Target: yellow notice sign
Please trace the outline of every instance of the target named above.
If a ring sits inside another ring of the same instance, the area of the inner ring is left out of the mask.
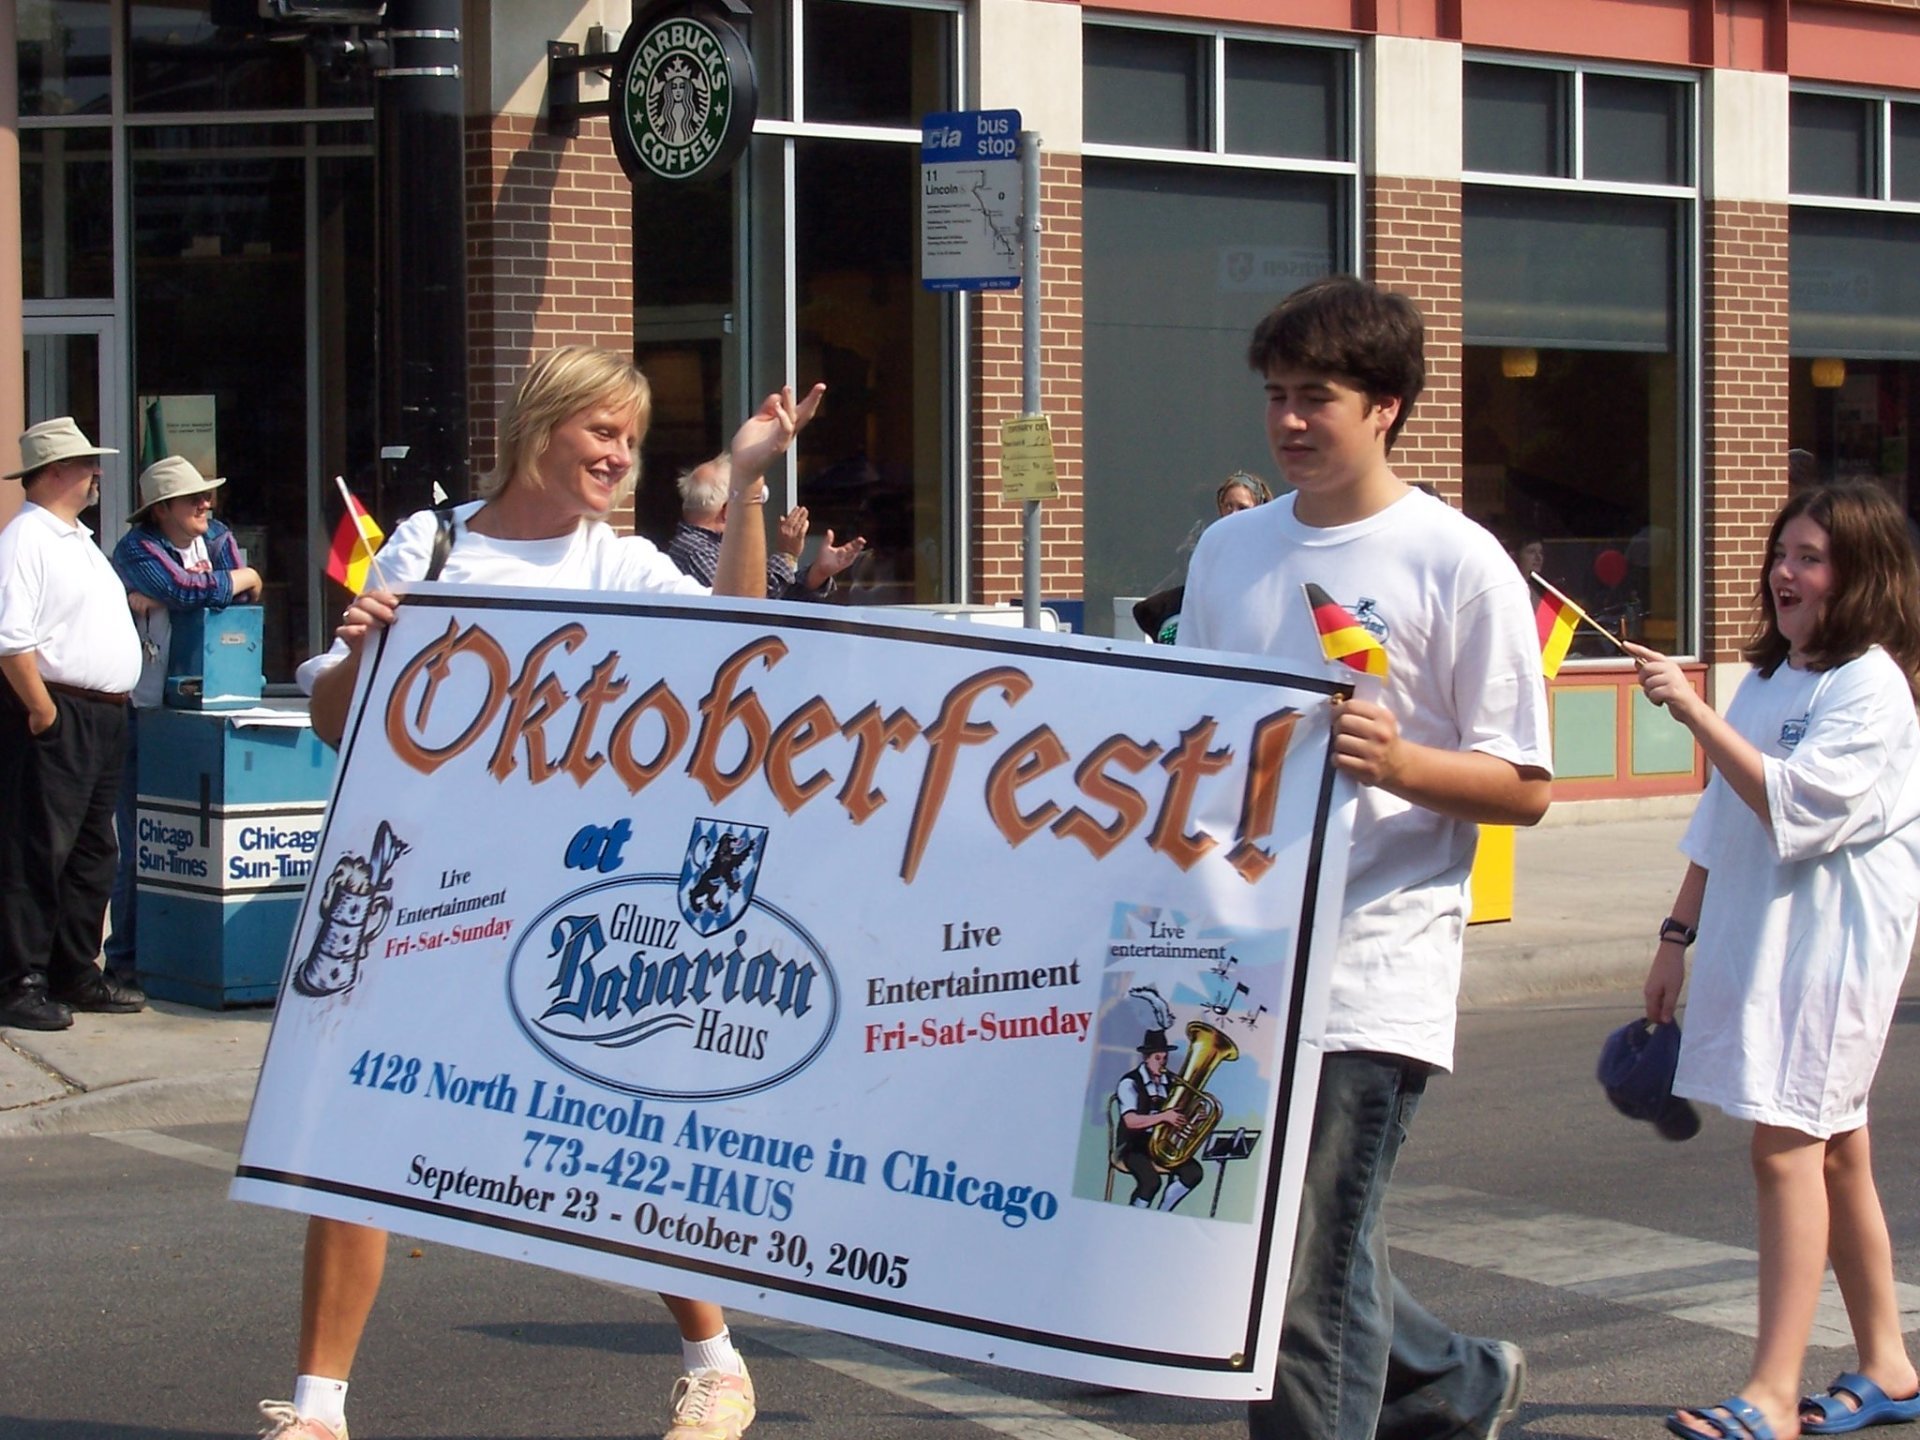
[[[1059,491],[1049,423],[1046,416],[1023,417],[1005,422],[1000,431],[1001,446],[1002,498],[1009,500],[1041,500],[1057,498]]]

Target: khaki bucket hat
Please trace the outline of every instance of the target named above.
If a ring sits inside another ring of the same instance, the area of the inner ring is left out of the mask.
[[[117,454],[116,449],[92,445],[73,418],[63,416],[42,421],[28,428],[19,438],[21,467],[0,477],[7,479],[17,479],[54,462],[82,457]]]
[[[130,524],[138,521],[155,505],[163,501],[211,491],[225,484],[225,478],[205,478],[189,460],[179,456],[170,456],[153,463],[140,476],[138,482],[140,505],[127,519]]]

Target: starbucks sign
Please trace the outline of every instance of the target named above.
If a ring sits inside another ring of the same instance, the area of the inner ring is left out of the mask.
[[[616,54],[611,128],[617,156],[630,179],[686,180],[725,172],[743,148],[752,130],[757,94],[750,53],[732,26],[702,7],[658,11],[633,26]]]

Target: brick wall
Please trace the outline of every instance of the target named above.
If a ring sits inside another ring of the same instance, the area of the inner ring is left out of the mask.
[[[469,388],[473,473],[485,474],[495,462],[498,416],[531,359],[559,344],[592,344],[632,353],[632,190],[614,155],[605,118],[584,121],[576,138],[550,136],[533,116],[469,118],[467,133]],[[631,526],[631,508],[611,518],[620,529]]]
[[[1081,358],[1083,329],[1081,164],[1077,156],[1044,156],[1042,166],[1042,412],[1049,417],[1062,494],[1040,505],[1043,596],[1079,596],[1083,585],[1083,383]],[[1020,292],[983,292],[973,298],[972,365],[972,530],[969,560],[974,600],[991,604],[1021,594],[1023,504],[1000,499],[999,428],[1022,413],[1021,302]]]
[[[1366,275],[1382,287],[1409,295],[1421,309],[1425,322],[1426,387],[1392,452],[1393,469],[1404,480],[1433,482],[1454,505],[1460,504],[1462,303],[1461,280],[1461,188],[1458,182],[1384,177],[1371,177],[1366,186],[1367,237]]]
[[[1733,661],[1752,627],[1754,585],[1772,517],[1785,496],[1785,458],[1788,447],[1788,211],[1783,205],[1723,202],[1708,205],[1705,224],[1704,365],[1703,387],[1705,512],[1703,519],[1704,566],[1709,586],[1705,599],[1705,659]]]

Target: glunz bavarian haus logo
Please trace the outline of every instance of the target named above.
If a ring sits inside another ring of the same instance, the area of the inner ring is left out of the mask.
[[[736,32],[724,21],[695,6],[637,23],[619,49],[614,68],[616,89],[612,128],[616,152],[629,178],[689,179],[725,170],[739,154],[751,132],[758,97],[750,56]]]
[[[623,876],[586,887],[555,902],[526,928],[508,963],[508,1000],[522,1030],[548,1057],[579,1076],[622,1091],[666,1100],[715,1100],[776,1087],[809,1066],[824,1049],[838,1021],[839,983],[827,958],[802,924],[754,895],[765,868],[767,828],[702,817],[694,823],[679,873]]]

